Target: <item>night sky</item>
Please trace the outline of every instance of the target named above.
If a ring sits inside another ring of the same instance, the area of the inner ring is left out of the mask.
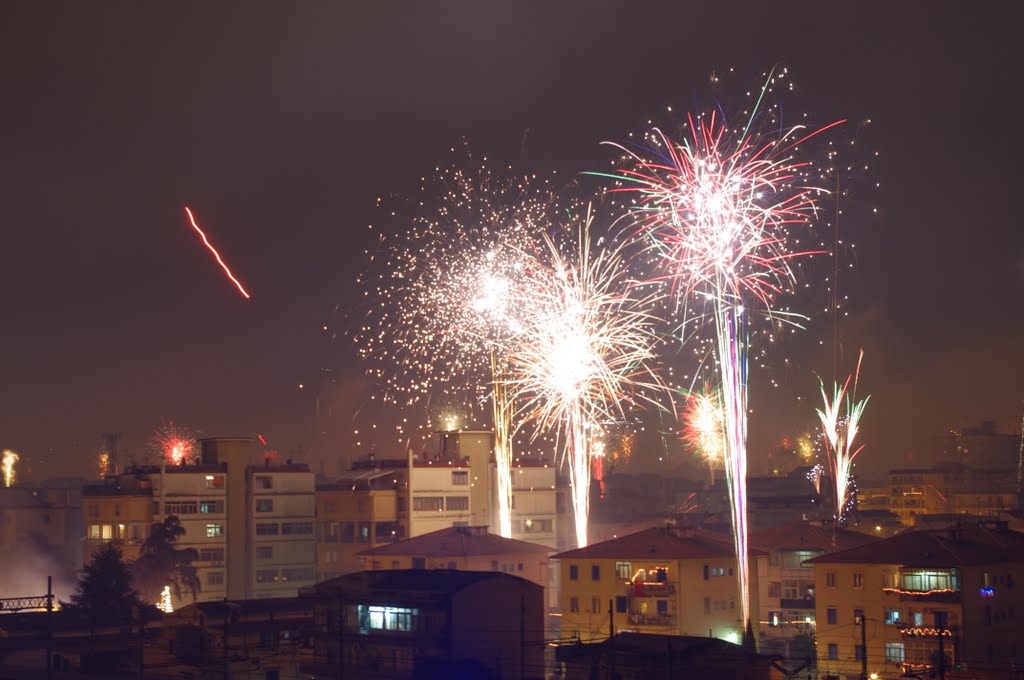
[[[22,453],[21,478],[94,474],[100,431],[122,431],[124,454],[143,455],[150,433],[165,418],[207,435],[264,435],[277,450],[332,473],[353,451],[353,430],[398,419],[365,407],[372,388],[344,330],[357,310],[355,279],[373,242],[367,224],[390,228],[375,206],[378,195],[409,195],[463,137],[498,164],[570,175],[607,166],[610,152],[598,142],[619,139],[671,106],[682,111],[707,102],[709,74],[735,68],[739,83],[754,86],[764,70],[781,63],[800,87],[794,104],[820,122],[872,120],[856,141],[880,155],[844,207],[842,238],[856,242],[857,266],[839,281],[850,315],[839,324],[844,372],[867,350],[861,388],[873,396],[864,419],[862,466],[876,472],[901,462],[925,463],[922,440],[947,429],[993,418],[1006,433],[1018,428],[1024,394],[1024,237],[1020,218],[1022,66],[1019,17],[997,4],[855,3],[798,3],[408,3],[23,3],[5,6],[0,17],[0,188],[3,198],[0,274],[0,446]],[[751,458],[757,460],[779,434],[812,426],[818,373],[832,379],[832,319],[819,314],[787,350],[793,369],[771,374],[782,387],[768,390],[768,372],[752,372]],[[184,219],[187,203],[253,297],[244,301],[224,277]],[[657,469],[655,450],[637,452],[636,469]],[[386,451],[393,437],[384,435],[376,449]]]

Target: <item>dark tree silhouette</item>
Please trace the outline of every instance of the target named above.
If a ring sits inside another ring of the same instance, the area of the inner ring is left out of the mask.
[[[169,585],[177,598],[181,599],[183,592],[189,592],[194,601],[200,589],[200,585],[196,569],[193,563],[198,557],[197,551],[190,548],[180,549],[176,547],[177,540],[186,534],[177,516],[169,515],[161,522],[157,522],[152,525],[150,533],[142,547],[140,556],[131,566],[133,575],[142,598],[148,602],[157,602],[165,585]]]
[[[102,548],[84,568],[70,603],[61,603],[66,607],[83,611],[93,623],[117,623],[129,620],[138,614],[140,602],[138,594],[132,586],[132,576],[122,557],[120,550],[113,544],[108,544]]]

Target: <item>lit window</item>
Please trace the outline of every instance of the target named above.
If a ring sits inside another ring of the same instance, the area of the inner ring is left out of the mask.
[[[214,524],[206,524],[206,536],[209,538],[220,537],[224,537],[223,525],[218,523]]]
[[[887,661],[901,663],[905,661],[904,644],[902,643],[887,642],[885,645],[885,657]]]
[[[222,489],[224,486],[224,475],[207,475],[205,478],[204,488],[209,489]]]
[[[886,607],[885,610],[885,623],[891,625],[898,625],[900,622],[900,612],[898,608]]]
[[[631,562],[616,562],[615,568],[616,572],[616,578],[623,580],[631,580],[633,574]]]
[[[383,606],[376,606],[358,605],[359,633],[366,634],[373,630],[382,630],[406,632],[414,632],[417,628],[418,609]]]

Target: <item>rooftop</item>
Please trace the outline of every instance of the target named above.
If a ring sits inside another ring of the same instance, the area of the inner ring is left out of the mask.
[[[967,566],[1007,562],[1024,562],[1024,533],[1009,530],[1002,527],[982,524],[965,524],[941,530],[911,531],[865,545],[811,559],[807,563],[818,564],[836,563],[859,564],[898,564],[902,566],[919,568]]]
[[[385,570],[365,571],[344,575],[315,584],[302,593],[319,596],[340,592],[349,595],[356,595],[370,591],[380,591],[385,594],[401,594],[418,593],[429,596],[453,594],[471,585],[488,580],[496,580],[495,587],[511,583],[525,583],[532,587],[540,587],[529,581],[507,573],[488,571],[464,571],[441,569],[433,570],[411,569],[409,570]]]
[[[750,545],[766,551],[772,550],[781,551],[818,551],[828,553],[837,550],[844,550],[858,547],[878,540],[876,537],[844,529],[801,521],[795,521],[752,532],[747,540]]]
[[[673,527],[654,527],[636,533],[554,555],[553,559],[578,559],[582,558],[601,559],[693,559],[713,557],[734,557],[735,553],[731,536],[705,530],[685,529]],[[751,549],[750,555],[765,554],[759,550]]]
[[[547,547],[524,541],[506,538],[489,532],[487,526],[473,526],[471,527],[450,527],[397,542],[365,550],[359,555],[374,556],[463,557],[488,555],[500,555],[532,553],[545,557],[552,551]]]

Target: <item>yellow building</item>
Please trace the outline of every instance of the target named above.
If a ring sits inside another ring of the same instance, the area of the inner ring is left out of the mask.
[[[1007,470],[973,468],[957,463],[943,463],[930,468],[896,469],[890,471],[890,490],[889,509],[898,516],[904,526],[915,526],[916,516],[940,514],[990,514],[1017,509],[1016,476]]]
[[[1009,678],[1011,669],[1024,667],[1024,616],[1017,618],[1016,611],[1024,612],[1024,589],[1015,587],[1024,580],[1024,534],[1007,530],[1002,523],[966,525],[941,531],[913,531],[855,548],[811,559],[815,574],[817,637],[817,665],[820,676],[839,678],[858,678],[864,668],[880,678],[896,678],[906,673],[930,673],[939,671],[941,645],[947,678]]]
[[[113,483],[83,487],[83,504],[85,539],[84,561],[88,563],[96,551],[108,543],[113,543],[119,547],[126,562],[132,561],[138,557],[142,546],[149,534],[154,521],[155,511],[152,485],[148,479],[140,479],[137,484],[119,485],[115,477]]]
[[[613,621],[616,632],[625,631],[678,635],[712,636],[734,642],[741,642],[743,631],[736,573],[736,557],[730,537],[710,532],[664,527],[657,527],[555,555],[559,563],[560,583],[561,635],[587,641],[603,639],[609,635],[609,623]],[[758,621],[756,559],[765,557],[763,552],[751,550],[751,619]]]

